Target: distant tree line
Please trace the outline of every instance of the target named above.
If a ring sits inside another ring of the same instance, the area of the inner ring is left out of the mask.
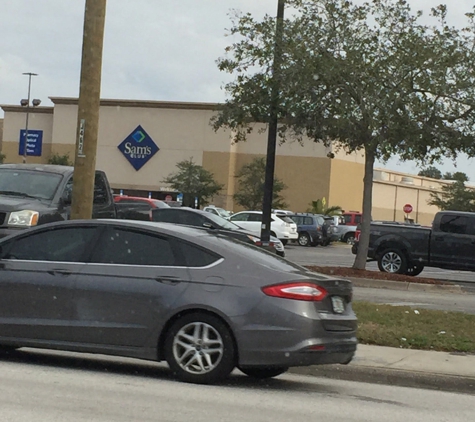
[[[428,204],[436,206],[442,210],[451,210],[471,212],[475,212],[475,188],[467,187],[466,184],[469,180],[468,176],[463,172],[456,172],[452,173],[448,172],[444,174],[434,166],[429,166],[418,173],[419,176],[428,177],[441,180],[451,181],[451,183],[445,184],[442,187],[440,193],[431,192]]]

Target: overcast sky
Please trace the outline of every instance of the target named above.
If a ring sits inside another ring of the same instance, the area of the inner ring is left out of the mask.
[[[229,11],[233,9],[250,12],[257,18],[267,13],[275,16],[278,0],[108,0],[107,5],[101,98],[152,100],[218,102],[223,101],[225,97],[222,87],[228,76],[217,70],[216,59],[223,55],[224,49],[231,41],[225,37],[225,29],[230,27]],[[78,96],[84,10],[85,0],[0,0],[0,24],[2,41],[0,45],[0,104],[19,104],[20,99],[27,97],[28,79],[22,72],[34,72],[40,74],[32,80],[32,97],[42,99],[42,105],[51,105],[48,96]],[[472,0],[456,0],[449,3],[449,21],[456,25],[465,23],[464,13],[469,11],[473,4]],[[456,169],[451,161],[438,166],[443,171],[465,171],[474,182],[475,172],[470,169],[475,161],[459,158]],[[416,173],[420,171],[414,163],[400,163],[395,159],[386,165],[391,169]],[[423,9],[426,13],[441,2],[436,0],[409,0],[414,9]]]

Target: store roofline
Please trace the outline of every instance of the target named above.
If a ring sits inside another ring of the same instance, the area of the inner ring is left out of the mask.
[[[122,106],[126,107],[149,108],[176,109],[204,110],[217,111],[222,105],[218,103],[192,102],[157,101],[147,100],[134,100],[112,99],[100,99],[100,106],[113,107]],[[54,104],[67,105],[78,105],[78,98],[70,97],[48,97]]]
[[[53,114],[54,112],[54,107],[44,106],[40,106],[36,107],[29,107],[29,113],[31,114],[38,113],[49,114]],[[9,112],[26,113],[27,109],[27,107],[23,107],[19,105],[0,105],[0,108],[5,112]]]

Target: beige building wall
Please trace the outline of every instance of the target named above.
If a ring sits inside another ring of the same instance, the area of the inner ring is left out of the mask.
[[[171,173],[176,172],[177,162],[191,158],[215,175],[216,180],[225,186],[223,191],[213,199],[213,204],[237,211],[241,209],[232,199],[238,185],[236,173],[254,158],[265,156],[267,145],[267,133],[263,124],[256,124],[253,131],[245,142],[233,143],[233,133],[225,130],[214,131],[210,124],[210,120],[216,112],[218,104],[120,100],[101,100],[98,145],[96,167],[106,171],[113,188],[149,191],[167,191],[171,188],[161,181]],[[289,208],[297,212],[305,212],[309,207],[312,200],[326,198],[328,205],[340,205],[343,209],[361,211],[362,205],[364,166],[364,155],[362,151],[350,154],[336,145],[327,147],[307,139],[302,142],[290,141],[277,146],[275,173],[287,186],[283,194]],[[410,217],[422,224],[430,224],[438,208],[427,205],[431,192],[437,192],[445,182],[383,169],[374,169],[372,218],[402,221],[405,216],[402,210],[403,204],[410,203],[414,209]],[[77,99],[52,97],[54,107],[38,107],[30,112],[30,128],[43,130],[43,157],[28,157],[28,162],[46,163],[51,153],[68,154],[74,159],[77,125]],[[160,149],[140,170],[136,172],[117,147],[138,125],[142,126]],[[2,151],[6,156],[5,162],[22,162],[22,157],[18,155],[20,129],[25,127],[26,110],[19,106],[2,106],[5,113]]]
[[[411,204],[414,210],[407,216],[416,222],[425,225],[430,225],[434,217],[435,213],[440,210],[436,207],[428,204],[431,192],[439,192],[442,186],[447,183],[442,181],[383,169],[375,169],[374,173],[373,190],[373,219],[380,220],[403,221],[406,216],[403,210],[404,204]]]
[[[4,123],[3,132],[2,153],[6,155],[4,163],[21,163],[24,157],[19,155],[19,146],[20,130],[25,129],[26,119],[26,109],[20,106],[2,106],[4,113]],[[31,108],[29,114],[29,129],[34,130],[43,130],[42,157],[30,156],[27,157],[27,162],[32,163],[46,163],[51,154],[51,145],[53,125],[53,107],[40,107],[36,108]]]

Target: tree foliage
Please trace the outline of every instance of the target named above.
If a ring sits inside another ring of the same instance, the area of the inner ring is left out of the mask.
[[[442,179],[442,172],[437,168],[433,166],[429,166],[424,169],[420,171],[419,171],[418,175],[420,176],[427,177],[435,179]]]
[[[70,159],[70,157],[67,153],[62,155],[58,153],[53,153],[48,160],[48,164],[71,166],[73,165],[73,163]]]
[[[462,172],[458,172],[450,173],[452,172],[448,172],[444,174],[442,178],[445,180],[453,180],[461,182],[467,182],[470,180],[469,179],[466,173]]]
[[[311,201],[310,205],[312,206],[306,211],[308,212],[316,214],[321,214],[331,216],[336,215],[340,215],[343,211],[341,207],[339,206],[334,206],[328,207],[325,198],[323,198],[315,201]]]
[[[335,140],[348,153],[363,150],[365,154],[362,233],[354,268],[364,268],[366,263],[372,203],[373,166],[376,159],[385,160],[396,154],[403,160],[414,159],[426,164],[445,156],[454,158],[461,149],[473,156],[475,117],[472,100],[475,96],[475,56],[473,52],[473,14],[468,14],[469,22],[466,32],[449,26],[446,21],[447,8],[442,6],[432,9],[433,25],[420,24],[422,13],[412,11],[407,1],[376,0],[357,6],[349,0],[288,0],[286,5],[296,11],[292,17],[285,20],[282,63],[278,81],[280,97],[279,116],[279,135],[282,142],[291,138],[302,141],[306,138],[329,145]],[[267,15],[262,21],[255,20],[251,14],[235,14],[230,32],[237,41],[226,49],[226,56],[218,60],[218,68],[235,75],[235,79],[226,85],[227,101],[212,122],[214,128],[229,127],[236,133],[236,141],[242,141],[256,126],[255,122],[268,122],[270,93],[273,85],[272,70],[275,29],[275,19]]]
[[[235,201],[244,208],[250,210],[261,210],[263,205],[263,195],[264,189],[266,161],[264,157],[259,157],[242,167],[236,175],[238,179],[238,187],[237,192],[234,196]],[[272,208],[277,209],[286,208],[287,205],[280,194],[286,187],[282,180],[274,177]]]
[[[0,164],[3,164],[6,157],[6,155],[2,153],[0,153]]]
[[[173,189],[183,194],[183,205],[194,207],[194,198],[198,197],[198,206],[203,206],[208,204],[210,199],[222,190],[223,186],[215,181],[213,173],[206,170],[201,166],[193,162],[193,158],[179,162],[176,166],[179,171],[169,174],[162,182],[167,184]]]
[[[431,198],[427,204],[436,206],[441,210],[451,210],[460,211],[475,212],[475,190],[472,188],[467,188],[463,180],[457,180],[441,187],[442,193],[437,193],[431,192]]]

